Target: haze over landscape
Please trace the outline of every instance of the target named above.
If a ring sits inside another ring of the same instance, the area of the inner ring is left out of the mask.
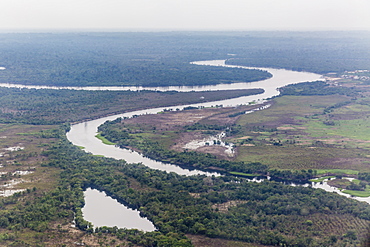
[[[0,5],[0,246],[58,246],[231,247],[370,247],[370,0],[364,0],[66,0],[1,0]]]
[[[76,0],[55,0],[51,1],[45,0],[2,0],[0,11],[0,30],[78,30],[85,29],[105,31],[110,30],[227,30],[294,30],[298,31],[311,30],[370,30],[370,17],[368,13],[370,6],[370,2],[366,0],[282,0],[278,1],[270,0],[186,0],[159,0],[155,1],[145,0]]]

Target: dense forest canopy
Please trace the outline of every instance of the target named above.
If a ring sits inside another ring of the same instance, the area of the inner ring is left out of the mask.
[[[163,86],[168,85],[200,85],[239,82],[246,82],[264,79],[271,75],[263,71],[194,66],[188,63],[198,60],[229,59],[227,63],[240,65],[283,68],[321,73],[370,68],[370,33],[353,33],[328,32],[309,33],[291,32],[175,32],[151,33],[58,33],[0,34],[0,67],[7,68],[0,71],[0,83],[34,84],[68,86],[121,85]]]
[[[94,86],[98,85],[135,86],[198,85],[241,82],[249,82],[268,78],[272,75],[265,71],[255,70],[233,69],[218,67],[200,67],[189,63],[195,60],[225,58],[225,52],[218,52],[217,44],[212,45],[208,48],[206,37],[189,37],[183,34],[179,35],[165,33],[161,34],[139,33],[107,33],[98,34],[3,34],[0,44],[0,66],[7,68],[1,71],[0,82],[7,83],[54,85],[61,86]]]
[[[254,148],[261,150],[298,150],[294,145],[299,144],[301,150],[334,150],[334,144],[326,145],[323,141],[311,142],[304,147],[298,143],[282,141],[292,133],[297,140],[303,140],[305,130],[309,136],[310,128],[292,129],[297,118],[299,128],[306,121],[319,122],[329,128],[339,128],[343,121],[339,117],[350,116],[355,130],[364,129],[370,110],[368,85],[349,81],[348,86],[329,85],[323,82],[302,83],[280,89],[282,97],[275,98],[270,109],[278,113],[290,102],[284,121],[270,120],[273,115],[244,114],[248,109],[215,107],[226,112],[215,120],[205,115],[203,122],[169,129],[142,124],[118,126],[123,119],[108,122],[100,127],[101,135],[121,146],[131,145],[149,157],[188,167],[219,170],[224,173],[221,177],[187,176],[151,169],[141,164],[129,164],[124,161],[95,156],[70,143],[65,134],[71,123],[113,114],[153,107],[166,107],[170,105],[196,103],[262,93],[262,89],[180,93],[176,92],[128,91],[123,92],[0,88],[0,169],[3,188],[14,179],[23,180],[18,186],[22,191],[0,199],[0,245],[17,246],[199,246],[197,240],[216,243],[211,246],[358,246],[365,240],[370,220],[370,208],[368,204],[309,187],[293,186],[266,180],[260,183],[250,182],[244,177],[249,173],[265,175],[287,181],[304,181],[317,175],[317,171],[302,166],[302,161],[290,169],[277,169],[264,159],[262,163],[245,160],[222,159],[214,155],[185,150],[181,152],[170,149],[171,141],[185,132],[200,131],[210,136],[227,127],[228,135],[236,140],[244,150]],[[370,68],[370,33],[319,32],[315,33],[269,32],[164,32],[160,33],[80,33],[0,34],[0,82],[57,85],[186,85],[227,83],[268,77],[267,72],[197,66],[188,63],[195,60],[228,59],[227,63],[294,69],[321,73]],[[115,227],[95,227],[84,219],[81,209],[84,205],[83,190],[89,187],[100,189],[130,208],[137,209],[155,225],[157,231],[147,233],[134,229],[119,229]],[[357,146],[338,146],[336,151],[346,154],[354,150],[351,160],[362,160],[365,169],[369,163],[367,149]],[[368,170],[363,169],[351,185],[364,185],[370,188]],[[227,126],[220,120],[222,116],[236,119]],[[19,145],[23,148],[16,151],[5,150]],[[14,171],[30,171],[28,175],[19,175]],[[297,97],[306,97],[306,101],[298,102]],[[163,110],[162,116],[171,114]],[[274,159],[280,158],[275,151]],[[294,160],[293,151],[289,158]]]
[[[231,90],[200,92],[185,92],[169,91],[165,92],[142,90],[144,91],[90,91],[76,90],[30,89],[4,88],[0,87],[0,123],[13,123],[18,122],[32,124],[58,124],[96,118],[103,115],[108,115],[117,114],[133,110],[143,109],[153,107],[163,107],[171,105],[201,103],[207,101],[212,101],[263,93],[262,89]]]
[[[366,69],[370,68],[370,32],[354,32],[350,33],[338,32],[310,32],[306,33],[302,32],[295,33],[287,32],[278,32],[268,37],[259,36],[255,39],[261,42],[249,49],[245,49],[227,62],[230,64],[263,67],[284,68],[299,71],[307,71],[321,74],[333,72],[343,72],[349,70]]]

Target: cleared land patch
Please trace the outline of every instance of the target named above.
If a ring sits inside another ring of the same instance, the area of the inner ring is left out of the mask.
[[[55,179],[57,175],[57,169],[41,167],[46,160],[44,156],[42,156],[42,152],[46,150],[50,144],[54,143],[56,134],[54,131],[55,126],[20,125],[14,124],[0,124],[0,135],[7,138],[2,138],[0,144],[0,160],[1,184],[4,194],[8,196],[12,194],[11,192],[6,193],[6,190],[17,192],[23,191],[30,189],[36,188],[41,191],[49,190],[51,184],[55,184]]]
[[[122,131],[130,135],[126,138],[131,138],[135,139],[137,143],[143,142],[148,139],[159,142],[160,144],[169,149],[181,152],[185,150],[185,145],[190,142],[195,140],[199,140],[219,134],[234,125],[240,113],[253,109],[257,106],[241,106],[229,108],[216,107],[178,111],[165,111],[161,114],[149,115],[143,115],[135,118],[123,119],[117,128]],[[195,149],[200,152],[210,153],[225,159],[232,158],[225,152],[226,148],[219,145],[208,145]],[[227,136],[224,140],[228,140]]]

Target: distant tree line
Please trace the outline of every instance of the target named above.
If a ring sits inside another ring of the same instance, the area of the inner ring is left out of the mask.
[[[90,91],[68,90],[40,89],[30,89],[4,88],[0,87],[0,123],[11,123],[46,124],[59,124],[67,122],[73,122],[92,119],[107,115],[117,114],[129,111],[157,107],[180,104],[187,104],[202,103],[208,101],[220,100],[262,93],[263,89],[239,90],[213,91],[205,92],[181,92],[173,91],[163,92],[143,90],[141,91]]]
[[[344,95],[353,97],[358,96],[358,89],[351,87],[330,86],[330,85],[323,81],[316,81],[312,82],[307,82],[295,84],[292,84],[279,89],[281,95],[307,96],[312,95],[334,95],[332,94]]]

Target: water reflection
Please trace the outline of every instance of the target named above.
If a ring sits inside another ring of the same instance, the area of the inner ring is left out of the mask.
[[[101,192],[95,189],[88,188],[84,193],[85,199],[85,205],[82,209],[84,219],[92,223],[96,227],[100,227],[105,226],[112,227],[117,226],[118,228],[137,229],[148,232],[156,230],[155,226],[146,218],[144,218],[139,215],[139,211],[130,209],[125,206],[121,204],[116,200],[108,196],[107,196],[105,192]]]

